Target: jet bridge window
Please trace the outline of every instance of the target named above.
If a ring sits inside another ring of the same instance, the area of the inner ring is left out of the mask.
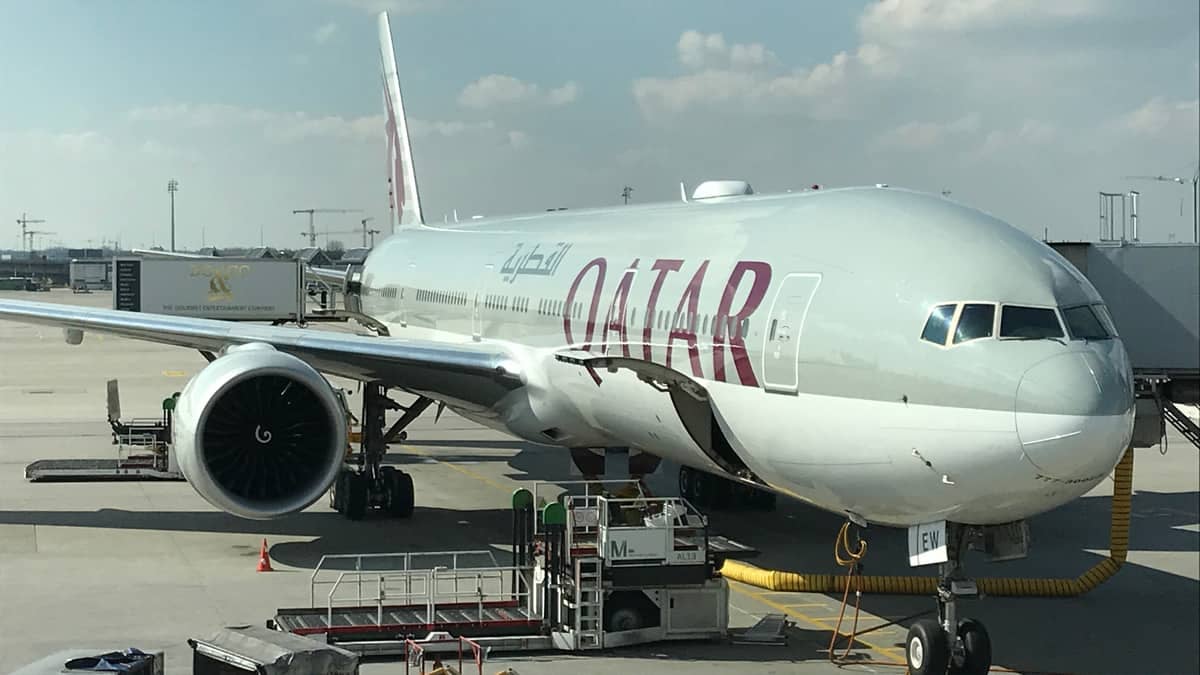
[[[995,313],[995,306],[991,304],[965,304],[960,315],[955,328],[953,342],[956,344],[977,339],[991,337],[993,333],[993,329]]]
[[[1036,339],[1063,338],[1063,331],[1056,312],[1052,309],[1046,308],[1007,305],[1002,308],[1000,334],[1000,338]]]
[[[1090,306],[1085,305],[1062,309],[1062,312],[1072,339],[1093,340],[1108,339],[1112,336]]]
[[[922,339],[938,345],[944,345],[948,336],[951,323],[953,319],[957,304],[943,304],[935,307],[930,313],[921,336]]]

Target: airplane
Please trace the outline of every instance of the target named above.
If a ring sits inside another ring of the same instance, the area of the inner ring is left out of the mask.
[[[425,223],[387,15],[378,16],[387,151],[395,232],[372,250],[357,276],[343,279],[355,310],[384,328],[376,335],[357,335],[0,299],[0,318],[62,327],[71,344],[92,331],[200,350],[211,361],[183,388],[175,409],[174,446],[186,480],[215,507],[244,518],[275,518],[298,512],[329,493],[337,510],[357,519],[371,507],[404,517],[414,512],[412,476],[382,463],[387,445],[405,437],[404,427],[434,403],[485,426],[536,444],[574,451],[625,447],[680,464],[680,493],[709,505],[761,492],[800,500],[858,523],[909,529],[937,525],[950,541],[939,557],[943,585],[962,577],[959,560],[967,542],[992,528],[1007,528],[1084,495],[1111,472],[1132,440],[1134,392],[1130,361],[1099,293],[1067,260],[1023,231],[991,215],[943,197],[882,185],[758,195],[745,181],[709,180],[676,202],[488,217],[443,224]],[[906,651],[912,673],[988,671],[990,640],[979,621],[955,621],[955,594],[939,598],[939,619],[914,623]],[[346,463],[347,411],[325,374],[363,381],[362,448],[353,466]],[[389,428],[390,389],[418,396]]]

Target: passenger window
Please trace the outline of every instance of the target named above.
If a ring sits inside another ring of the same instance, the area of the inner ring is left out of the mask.
[[[928,318],[921,336],[922,339],[939,345],[944,345],[949,332],[950,325],[956,309],[956,304],[944,304],[934,308]]]
[[[1000,338],[1038,339],[1057,338],[1063,337],[1063,332],[1055,311],[1051,309],[1019,306],[1003,306],[1001,317]]]
[[[1090,306],[1079,306],[1061,310],[1072,339],[1096,340],[1109,338],[1110,336]]]
[[[991,304],[965,304],[955,329],[954,342],[956,344],[972,340],[993,336],[993,329],[995,310],[995,306]]]

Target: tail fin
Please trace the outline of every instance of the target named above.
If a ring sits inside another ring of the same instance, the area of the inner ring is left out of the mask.
[[[406,117],[402,101],[388,15],[383,11],[379,16],[379,38],[386,118],[385,126],[387,141],[387,154],[390,185],[391,221],[392,229],[397,230],[407,225],[424,224]]]

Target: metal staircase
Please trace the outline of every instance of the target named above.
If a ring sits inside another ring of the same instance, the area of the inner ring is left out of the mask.
[[[575,623],[573,627],[576,635],[576,648],[583,650],[603,648],[604,616],[603,602],[604,598],[601,562],[599,557],[575,558],[573,581],[575,592]]]
[[[1162,414],[1176,429],[1196,447],[1200,449],[1200,427],[1179,409],[1173,402],[1164,399],[1162,402]]]

